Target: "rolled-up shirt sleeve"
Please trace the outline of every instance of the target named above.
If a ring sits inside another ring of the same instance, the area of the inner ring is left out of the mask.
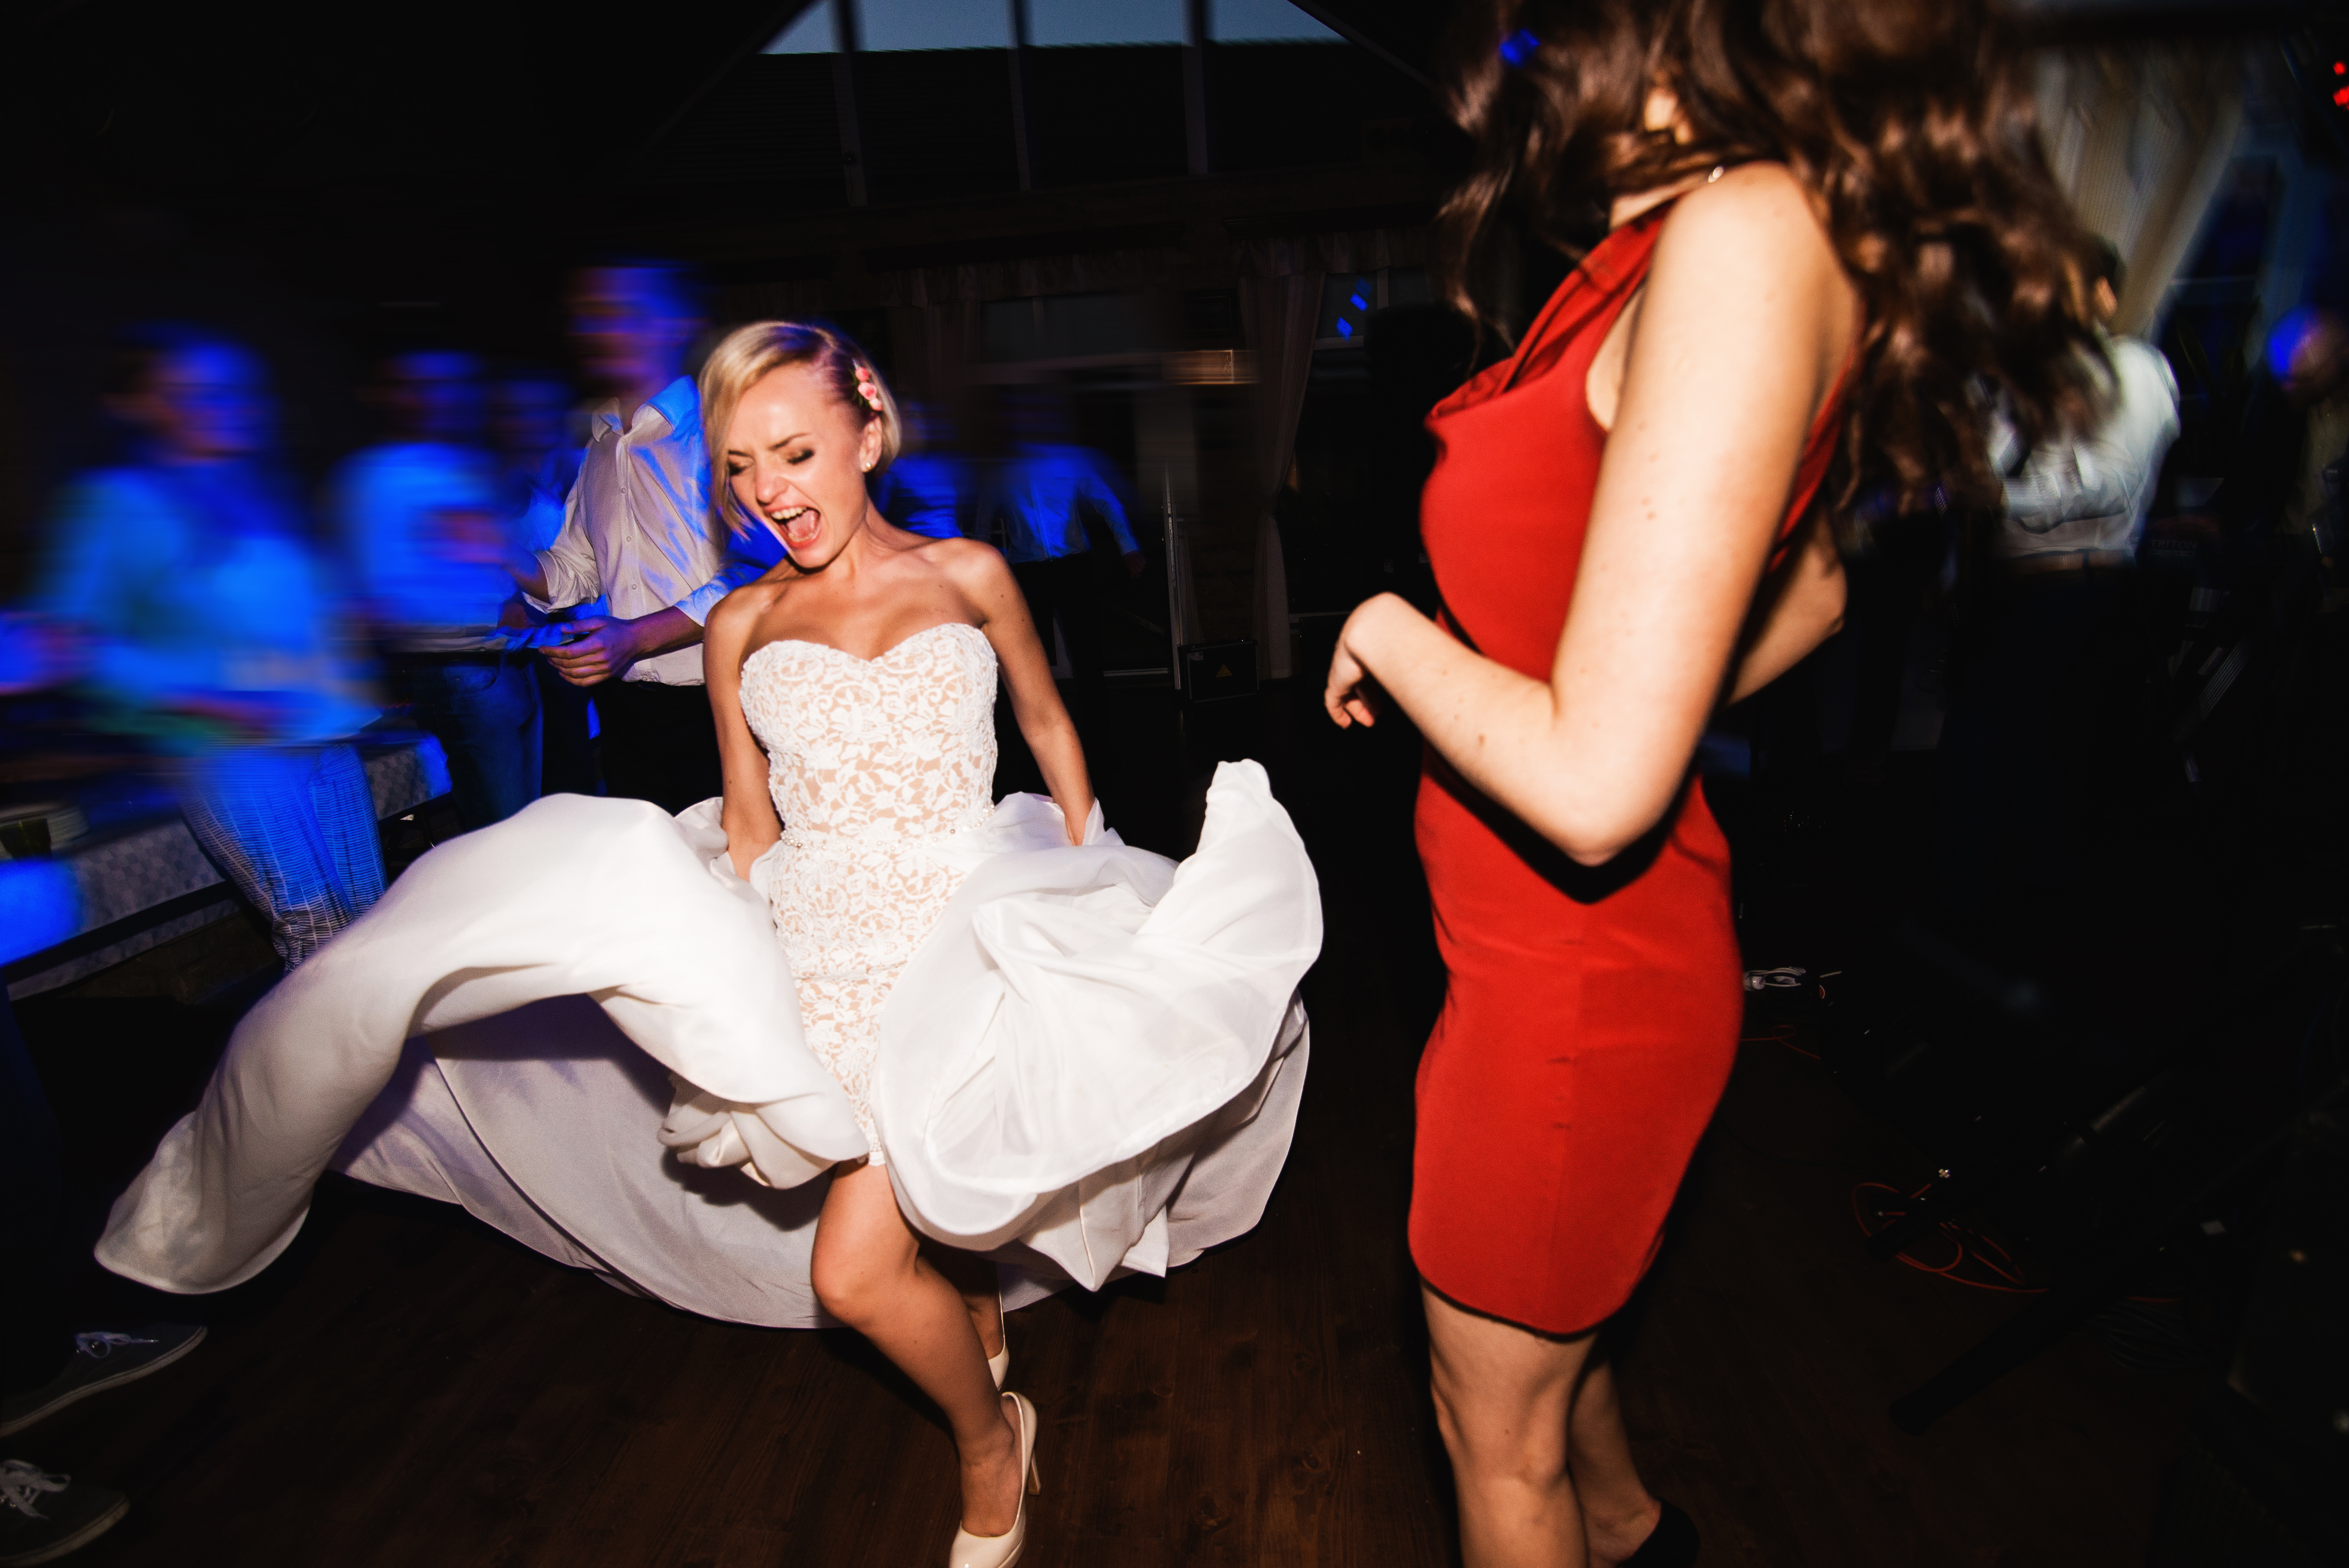
[[[547,549],[533,552],[549,592],[543,600],[524,593],[525,600],[542,613],[577,605],[598,598],[603,592],[595,554],[586,531],[581,494],[585,486],[575,483],[566,502],[564,524]]]

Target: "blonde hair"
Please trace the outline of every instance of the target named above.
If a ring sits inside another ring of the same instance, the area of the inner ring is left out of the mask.
[[[752,523],[734,500],[722,456],[727,431],[743,396],[758,382],[778,368],[811,365],[843,405],[882,426],[882,450],[873,472],[884,472],[904,447],[904,427],[896,401],[872,359],[846,335],[821,323],[773,320],[750,324],[730,332],[709,355],[698,377],[704,436],[710,460],[710,494],[714,516],[733,531],[746,531]]]

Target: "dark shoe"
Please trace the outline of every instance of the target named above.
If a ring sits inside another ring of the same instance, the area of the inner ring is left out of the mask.
[[[44,1387],[0,1398],[0,1437],[6,1437],[88,1396],[140,1378],[181,1358],[203,1340],[207,1330],[200,1326],[153,1323],[129,1334],[99,1331],[76,1335],[77,1349],[65,1368]]]
[[[1701,1541],[1691,1517],[1673,1504],[1659,1500],[1661,1513],[1658,1523],[1637,1551],[1622,1560],[1619,1568],[1692,1568],[1698,1558]]]
[[[110,1529],[128,1511],[129,1501],[122,1493],[85,1484],[73,1484],[69,1477],[47,1474],[28,1463],[13,1460],[0,1462],[0,1568],[30,1568],[72,1553]]]

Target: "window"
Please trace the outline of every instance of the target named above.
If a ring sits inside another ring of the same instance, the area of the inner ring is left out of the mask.
[[[819,0],[818,4],[810,6],[764,46],[761,52],[769,55],[829,53],[834,49],[836,37],[833,11],[833,0]]]
[[[1011,41],[1008,7],[1003,0],[854,0],[859,47],[869,52],[898,52],[1009,47]],[[765,54],[831,53],[836,46],[834,7],[841,0],[818,0],[762,48]]]
[[[1011,41],[1008,6],[1003,0],[857,0],[861,47],[872,51],[893,51],[1009,47]]]
[[[1123,45],[1179,45],[1185,41],[1182,0],[1026,0],[1030,44],[1040,46]]]
[[[1209,33],[1214,42],[1235,44],[1270,43],[1342,43],[1340,36],[1286,0],[1210,0]]]

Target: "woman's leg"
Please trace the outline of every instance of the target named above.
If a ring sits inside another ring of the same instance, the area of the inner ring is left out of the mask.
[[[1624,1431],[1611,1367],[1588,1362],[1593,1334],[1561,1339],[1466,1310],[1423,1285],[1430,1336],[1437,1421],[1454,1467],[1459,1503],[1464,1561],[1470,1568],[1609,1568],[1642,1545],[1661,1516],[1638,1475]]]
[[[948,1420],[960,1462],[963,1528],[975,1535],[1001,1535],[1016,1522],[1022,1484],[1019,1460],[1019,1435],[1008,1402],[997,1396],[964,1295],[926,1261],[899,1211],[886,1171],[860,1162],[835,1174],[818,1221],[812,1260],[812,1285],[826,1312],[863,1334],[937,1404]]]
[[[1602,1361],[1587,1364],[1572,1408],[1569,1429],[1569,1467],[1574,1489],[1582,1514],[1589,1559],[1595,1568],[1609,1568],[1639,1549],[1655,1530],[1661,1517],[1661,1508],[1641,1481],[1629,1447],[1611,1366]]]
[[[1439,1428],[1454,1470],[1465,1568],[1580,1568],[1586,1563],[1585,1528],[1569,1468],[1568,1422],[1592,1335],[1563,1340],[1468,1311],[1423,1285],[1423,1299],[1430,1333],[1434,1401]]]
[[[923,1255],[961,1295],[986,1357],[992,1357],[1003,1349],[1006,1331],[1002,1315],[997,1266],[991,1259],[930,1243],[923,1247]]]

